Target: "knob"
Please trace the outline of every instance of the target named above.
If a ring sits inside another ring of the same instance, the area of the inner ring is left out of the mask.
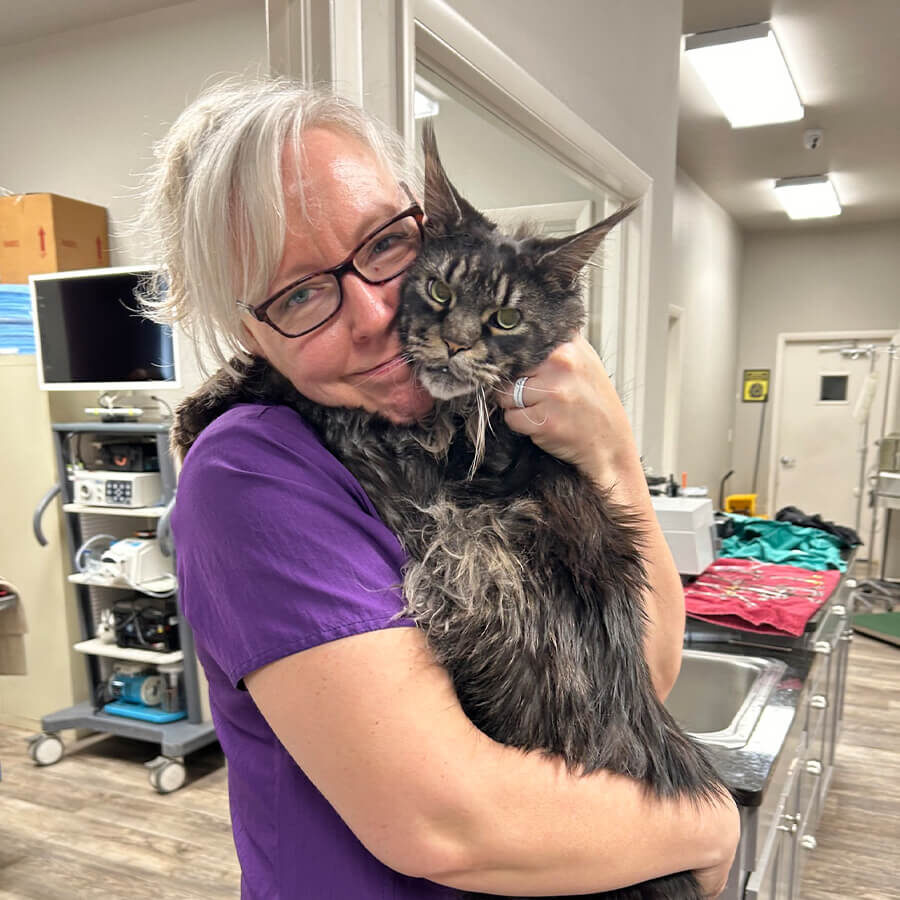
[[[785,456],[780,457],[781,464],[786,468],[794,466],[796,462],[796,458]]]
[[[810,698],[809,705],[815,709],[825,709],[827,706],[827,697],[824,695],[815,695]]]
[[[816,760],[808,760],[805,767],[809,774],[817,776],[821,774],[822,770],[822,766],[820,761]]]
[[[857,579],[849,578],[845,580],[845,586],[850,589],[853,589],[857,587],[858,583],[856,580]]]
[[[776,829],[785,832],[795,834],[798,828],[797,823],[793,822],[789,825],[780,825],[776,826]]]
[[[844,631],[841,636],[841,640],[847,642],[853,642],[853,634],[852,629],[847,629],[849,630]]]
[[[814,652],[824,655],[830,655],[832,651],[832,645],[827,641],[817,641],[814,645]]]
[[[811,851],[816,849],[817,845],[816,838],[812,835],[805,835],[801,837],[799,844],[804,848]]]
[[[833,613],[838,616],[845,616],[847,611],[845,606],[841,604],[837,604],[832,607]]]

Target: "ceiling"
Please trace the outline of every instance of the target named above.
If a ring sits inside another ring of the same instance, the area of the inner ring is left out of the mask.
[[[113,0],[71,0],[62,3],[57,0],[0,0],[0,47],[23,43],[47,35],[138,14],[162,7],[177,5],[187,0]]]
[[[678,165],[743,227],[748,230],[821,227],[900,219],[900,54],[896,48],[900,33],[900,0],[684,0],[683,27],[684,34],[771,21],[806,110],[802,121],[732,130],[688,62],[682,58],[678,146]],[[830,219],[792,222],[780,207],[771,188],[774,178],[831,173],[844,209],[840,216]],[[802,133],[811,127],[824,129],[824,140],[816,150],[805,150]]]
[[[778,205],[770,186],[774,178],[831,173],[845,210],[840,217],[815,221],[814,228],[900,218],[900,55],[896,46],[900,31],[900,0],[684,0],[683,29],[684,34],[771,20],[807,111],[801,122],[732,130],[687,62],[683,62],[681,73],[678,150],[678,165],[746,230],[810,227],[810,223],[791,221]],[[174,5],[186,0],[79,0],[62,4],[57,0],[0,0],[0,47],[23,43],[41,36]],[[805,150],[801,137],[807,128],[824,128],[824,140],[816,151]]]

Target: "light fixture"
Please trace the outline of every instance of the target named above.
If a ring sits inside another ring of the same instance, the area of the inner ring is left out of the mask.
[[[740,128],[803,119],[804,109],[770,23],[763,23],[689,35],[685,41],[685,53],[733,128]]]
[[[803,219],[838,216],[841,212],[841,206],[834,186],[827,175],[807,177],[785,178],[776,180],[774,186],[775,194],[791,219]]]
[[[440,106],[438,102],[417,89],[414,92],[414,118],[418,119],[436,116],[439,112]]]

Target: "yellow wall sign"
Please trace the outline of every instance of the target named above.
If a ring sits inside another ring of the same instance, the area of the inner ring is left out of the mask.
[[[770,370],[767,369],[763,370],[743,370],[743,385],[742,398],[744,402],[766,402],[768,398],[770,375]]]

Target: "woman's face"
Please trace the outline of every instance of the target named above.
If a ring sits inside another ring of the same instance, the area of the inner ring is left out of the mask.
[[[297,338],[287,338],[248,314],[243,318],[249,350],[265,358],[306,397],[323,405],[359,408],[379,413],[399,425],[420,419],[432,408],[433,400],[415,380],[411,367],[398,361],[401,350],[394,325],[403,276],[382,285],[369,285],[351,271],[342,277],[343,303],[337,314],[315,331]],[[306,198],[307,216],[301,213],[293,151],[287,148],[283,156],[284,188],[287,220],[284,252],[277,272],[268,289],[268,297],[304,275],[333,267],[344,260],[373,230],[409,205],[392,176],[379,165],[371,151],[349,135],[319,127],[304,133],[303,192]]]

